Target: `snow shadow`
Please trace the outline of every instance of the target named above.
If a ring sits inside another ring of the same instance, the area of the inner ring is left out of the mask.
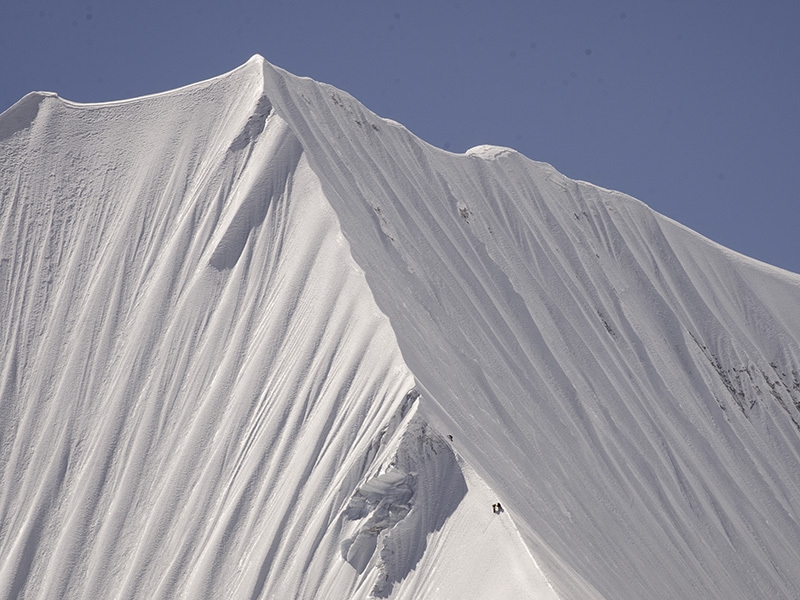
[[[303,151],[302,146],[284,122],[277,122],[263,137],[252,151],[247,168],[239,187],[233,190],[228,200],[230,217],[224,218],[221,225],[223,232],[216,245],[209,261],[210,266],[221,271],[233,268],[242,254],[252,231],[260,227],[265,220],[273,200],[289,193],[293,176]],[[262,114],[264,121],[257,119],[243,132],[249,145],[263,130],[269,112]]]
[[[0,115],[0,141],[4,140],[12,136],[16,133],[30,127],[38,114],[41,103],[46,96],[41,93],[34,92],[26,95]]]

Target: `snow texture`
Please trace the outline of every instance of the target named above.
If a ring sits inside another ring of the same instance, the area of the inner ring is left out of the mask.
[[[342,598],[735,599],[800,598],[800,276],[755,261],[713,243],[625,195],[573,180],[510,149],[482,145],[461,156],[436,149],[331,86],[297,78],[256,57],[231,73],[171,92],[120,102],[80,106],[48,93],[30,93],[0,117],[0,598]]]

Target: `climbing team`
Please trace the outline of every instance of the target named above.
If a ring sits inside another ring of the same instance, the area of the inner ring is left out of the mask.
[[[499,502],[497,502],[492,505],[492,509],[494,514],[500,514],[504,510]]]

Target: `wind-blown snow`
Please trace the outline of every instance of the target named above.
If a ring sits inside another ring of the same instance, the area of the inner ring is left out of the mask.
[[[109,104],[75,105],[50,94],[31,93],[0,117],[0,570],[0,597],[474,598],[797,598],[800,589],[800,277],[726,250],[624,195],[574,181],[505,147],[481,146],[459,156],[433,148],[335,88],[290,75],[257,57],[226,76],[156,96]]]

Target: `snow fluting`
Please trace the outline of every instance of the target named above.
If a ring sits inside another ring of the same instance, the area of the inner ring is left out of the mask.
[[[799,598],[800,585],[800,276],[757,262],[711,242],[627,196],[568,178],[509,149],[482,145],[460,156],[434,148],[331,86],[293,76],[257,57],[229,74],[170,92],[119,102],[79,105],[45,92],[28,94],[0,118],[0,598],[607,598]]]

